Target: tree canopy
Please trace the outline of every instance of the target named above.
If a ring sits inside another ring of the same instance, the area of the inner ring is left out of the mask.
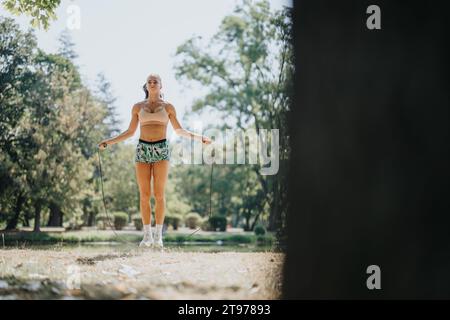
[[[31,23],[33,27],[48,29],[51,20],[55,20],[56,16],[55,12],[60,4],[61,0],[3,0],[2,4],[7,10],[16,15],[24,14],[31,17]]]
[[[51,54],[39,49],[32,31],[22,31],[13,19],[0,17],[0,145],[2,149],[0,156],[0,226],[10,229],[33,225],[38,232],[42,223],[51,226],[92,226],[95,222],[95,216],[103,211],[99,178],[97,142],[120,132],[113,87],[104,74],[99,74],[94,89],[83,83],[76,61],[77,57],[76,49],[67,31],[61,34],[59,52]],[[286,119],[289,115],[293,69],[291,12],[289,8],[273,11],[267,1],[254,2],[245,0],[240,3],[231,15],[225,17],[215,35],[206,41],[194,36],[178,46],[176,52],[175,73],[177,78],[188,85],[197,84],[205,90],[193,103],[190,116],[197,117],[203,112],[215,112],[224,120],[216,128],[220,130],[227,129],[278,129],[280,133],[280,168],[278,173],[272,176],[261,175],[258,166],[233,164],[214,167],[211,189],[209,166],[180,165],[171,167],[166,191],[167,215],[177,214],[183,216],[190,212],[198,212],[204,219],[209,215],[210,193],[213,214],[225,217],[232,226],[253,230],[258,223],[266,224],[270,230],[279,230],[284,226],[287,204],[286,191],[287,169],[286,162],[289,157],[289,138],[287,134]],[[134,172],[134,146],[118,143],[102,154],[107,208],[110,212],[123,211],[131,215],[139,211],[139,195]],[[4,5],[14,12],[32,14],[46,26],[60,1],[5,1]],[[44,10],[43,16],[27,5],[33,2],[38,10]]]

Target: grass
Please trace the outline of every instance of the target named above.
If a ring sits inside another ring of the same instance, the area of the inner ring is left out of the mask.
[[[118,237],[111,231],[71,231],[58,233],[46,232],[41,232],[37,233],[33,232],[22,231],[20,232],[0,232],[0,246],[2,243],[2,233],[4,236],[4,241],[5,245],[13,245],[26,243],[37,244],[70,243],[108,242],[115,242],[126,241],[137,242],[142,239],[141,233],[119,233]],[[269,234],[262,236],[257,236],[254,234],[228,234],[224,233],[207,235],[194,234],[190,236],[189,234],[176,234],[167,232],[164,237],[165,243],[176,243],[181,244],[185,242],[214,243],[221,242],[225,245],[230,244],[249,244],[254,243],[268,245],[272,244],[275,240],[273,235]]]

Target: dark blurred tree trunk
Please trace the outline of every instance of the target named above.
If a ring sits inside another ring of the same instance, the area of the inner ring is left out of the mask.
[[[26,215],[24,215],[23,219],[23,223],[25,227],[29,227],[30,226],[30,222],[28,216]]]
[[[20,214],[22,210],[23,204],[25,200],[25,198],[23,194],[19,192],[18,196],[17,197],[15,206],[14,211],[13,217],[8,221],[6,228],[6,230],[11,230],[16,229],[19,219]]]
[[[83,201],[83,205],[82,209],[83,213],[83,219],[84,225],[91,226],[92,226],[93,220],[94,215],[92,206],[89,198],[85,197]]]
[[[277,229],[279,226],[279,217],[281,213],[281,209],[280,196],[278,185],[279,185],[279,179],[280,178],[277,177],[273,178],[273,186],[272,184],[273,192],[273,201],[271,201],[268,229],[269,231],[273,231]]]
[[[14,211],[14,213],[10,220],[9,220],[5,229],[6,230],[12,230],[16,229],[18,223],[20,212],[21,211]]]
[[[244,214],[245,220],[244,231],[250,231],[250,223],[251,209],[247,208],[244,208]]]
[[[256,203],[256,208],[255,208],[257,212],[254,218],[253,222],[250,227],[250,230],[254,230],[255,227],[259,220],[259,218],[263,212],[265,204],[266,204],[266,200],[261,201]]]
[[[237,210],[235,214],[235,217],[233,221],[233,228],[237,228],[239,227],[240,215],[239,210]]]
[[[90,211],[92,212],[89,212],[88,221],[88,226],[93,226],[95,221],[95,216],[94,212]]]
[[[35,213],[34,230],[32,231],[36,232],[40,232],[40,228],[41,222],[40,223],[41,217],[41,213],[42,203],[39,201],[37,201],[35,205]]]
[[[271,201],[270,208],[271,208],[269,218],[268,230],[271,231],[283,232],[283,228],[286,221],[287,209],[289,200],[287,196],[287,192],[288,174],[287,167],[288,165],[287,160],[281,159],[280,160],[279,172],[273,178],[273,183],[272,187],[273,193],[273,200]]]
[[[294,2],[295,10],[296,97],[289,120],[292,153],[290,169],[287,257],[284,267],[283,294],[284,299],[387,298],[450,298],[450,223],[449,90],[448,16],[443,2],[424,2],[376,1],[381,10],[381,30],[369,30],[366,25],[368,1],[303,1]],[[381,290],[369,290],[366,285],[369,265],[378,265],[381,270]]]
[[[63,213],[60,207],[56,203],[52,202],[49,205],[50,212],[49,219],[47,225],[47,226],[58,227],[62,227],[63,225]]]
[[[35,213],[32,213],[29,209],[28,211],[28,207],[27,207],[23,215],[23,225],[27,227],[30,227],[30,219],[33,218],[34,214]]]

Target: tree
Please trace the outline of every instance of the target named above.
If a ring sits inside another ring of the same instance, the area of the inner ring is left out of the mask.
[[[59,42],[58,54],[69,60],[74,61],[78,56],[74,48],[75,46],[74,42],[72,40],[70,33],[66,28],[65,30],[61,32],[59,39],[58,38]]]
[[[12,19],[0,17],[0,104],[1,108],[0,117],[0,146],[4,153],[12,148],[10,144],[14,139],[14,131],[12,130],[16,125],[22,116],[25,109],[16,106],[24,103],[26,98],[21,93],[28,90],[32,81],[30,81],[32,71],[30,67],[32,60],[36,53],[36,37],[30,32],[22,32]]]
[[[49,28],[49,19],[55,20],[56,18],[55,10],[60,4],[61,0],[41,0],[37,1],[33,0],[3,0],[2,4],[8,11],[16,15],[24,14],[32,17],[31,23],[33,27],[37,27],[40,28],[41,26],[46,30]]]
[[[103,73],[98,73],[96,81],[96,87],[95,91],[96,97],[104,106],[107,112],[104,118],[104,122],[106,130],[105,136],[113,136],[121,132],[119,127],[120,123],[118,119],[116,107],[115,103],[117,99],[114,95],[112,90],[112,86]]]
[[[235,9],[233,14],[224,18],[219,30],[207,44],[200,43],[200,38],[193,37],[178,47],[176,53],[179,60],[175,66],[177,78],[187,82],[193,82],[207,88],[208,94],[195,100],[192,107],[193,112],[215,109],[223,119],[231,120],[226,123],[235,123],[234,127],[243,130],[254,127],[257,131],[266,128],[278,128],[280,132],[280,172],[274,176],[263,176],[259,174],[259,168],[254,165],[247,168],[257,173],[258,183],[264,196],[256,193],[261,201],[260,208],[264,208],[266,201],[270,206],[269,229],[282,229],[287,210],[286,181],[288,175],[286,163],[289,155],[289,138],[286,129],[286,119],[289,109],[293,69],[291,9],[287,8],[271,13],[268,1],[254,2],[245,0]]]
[[[137,191],[138,189],[137,183],[135,178],[134,157],[134,151],[135,147],[127,144],[119,144],[111,147],[108,152],[102,154],[103,164],[102,166],[104,178],[104,187],[107,196],[111,198],[110,206],[108,209],[115,211],[125,211],[123,212],[135,211],[137,205],[139,200]]]
[[[104,136],[105,126],[102,122],[107,112],[105,108],[89,90],[83,86],[76,66],[68,58],[58,54],[47,54],[37,48],[32,33],[22,33],[16,24],[10,19],[0,19],[1,54],[0,93],[1,110],[0,117],[0,144],[2,148],[0,168],[0,180],[2,184],[0,195],[0,220],[7,221],[6,229],[15,229],[21,218],[26,226],[34,215],[35,231],[40,231],[41,219],[41,211],[49,211],[48,226],[63,226],[63,216],[69,217],[80,210],[85,200],[95,193],[92,177],[97,142]],[[34,213],[28,212],[31,207]]]
[[[31,65],[37,49],[35,36],[30,32],[22,32],[12,19],[0,17],[0,143],[0,147],[2,151],[0,155],[0,178],[1,186],[0,199],[0,219],[7,221],[6,229],[14,229],[25,205],[27,191],[24,179],[25,173],[21,172],[18,166],[21,160],[19,156],[21,146],[28,147],[28,141],[22,137],[17,129],[18,124],[25,112],[25,107],[29,102],[29,98],[22,93],[29,92],[33,82]]]

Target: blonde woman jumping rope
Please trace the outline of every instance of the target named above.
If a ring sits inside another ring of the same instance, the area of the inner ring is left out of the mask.
[[[101,151],[109,145],[112,145],[132,137],[140,122],[140,137],[136,148],[135,161],[136,176],[140,194],[140,211],[143,224],[144,234],[139,246],[163,248],[162,230],[165,214],[165,187],[168,176],[170,156],[169,145],[166,139],[167,124],[170,121],[177,135],[190,139],[195,139],[205,144],[211,144],[211,138],[191,132],[182,128],[176,116],[176,111],[173,105],[163,100],[161,95],[162,83],[160,76],[156,74],[150,74],[143,88],[145,93],[145,100],[134,105],[131,114],[131,121],[127,130],[115,137],[101,141],[98,145]],[[151,233],[151,207],[150,202],[152,177],[153,179],[155,205],[155,234]]]

